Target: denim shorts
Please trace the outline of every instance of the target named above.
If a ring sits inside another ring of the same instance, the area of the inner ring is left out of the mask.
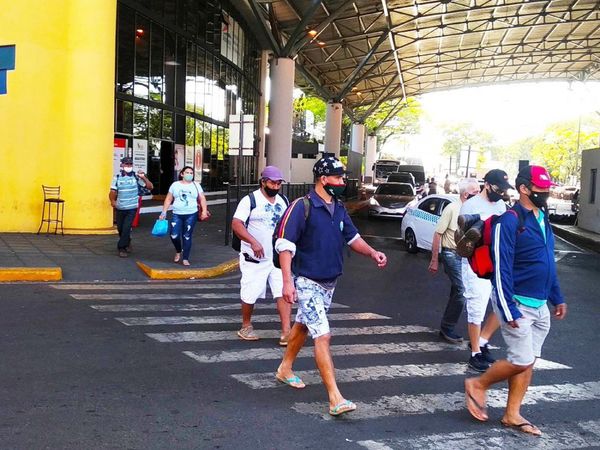
[[[551,322],[549,309],[546,304],[538,308],[532,308],[518,303],[518,308],[522,315],[517,321],[519,328],[513,328],[506,322],[505,322],[497,305],[496,291],[494,289],[492,293],[492,306],[501,324],[501,333],[506,344],[507,348],[507,360],[513,364],[523,366],[527,366],[534,363],[535,359],[540,357],[542,346],[550,328]]]
[[[327,289],[317,282],[298,275],[295,279],[295,285],[297,296],[298,308],[295,321],[306,326],[310,334],[313,339],[330,333],[330,328],[326,314],[330,307],[335,288]]]

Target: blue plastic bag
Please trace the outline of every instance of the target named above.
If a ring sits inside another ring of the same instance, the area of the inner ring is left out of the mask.
[[[152,235],[159,237],[167,235],[168,231],[168,221],[165,219],[157,219],[153,227],[152,231]]]

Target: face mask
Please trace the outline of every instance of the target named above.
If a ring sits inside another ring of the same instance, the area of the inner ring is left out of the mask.
[[[133,169],[133,167],[123,167],[123,171],[126,173],[132,173]]]
[[[490,189],[486,189],[487,196],[490,201],[492,202],[496,202],[502,199],[503,197],[503,195],[499,194],[494,191]]]
[[[184,180],[189,182],[193,180],[194,176],[193,174],[184,174],[183,177]]]
[[[332,196],[337,197],[341,196],[345,192],[346,186],[345,184],[335,185],[329,184],[325,184],[324,188],[327,193]]]
[[[547,201],[549,197],[549,192],[538,192],[530,191],[532,192],[528,196],[532,203],[538,208],[547,208]]]
[[[466,198],[466,200],[468,200],[477,195],[478,194],[468,194]]]
[[[279,189],[273,189],[266,186],[264,186],[264,190],[268,197],[274,198],[278,193],[279,191]]]

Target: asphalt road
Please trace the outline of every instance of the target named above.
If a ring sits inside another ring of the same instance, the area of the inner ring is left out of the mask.
[[[0,369],[0,449],[168,449],[435,448],[469,449],[482,448],[600,448],[600,361],[597,343],[599,309],[596,283],[600,274],[600,258],[561,241],[557,247],[558,270],[570,311],[566,321],[554,322],[544,349],[542,367],[536,371],[523,413],[546,433],[540,440],[500,427],[505,384],[491,393],[490,423],[474,423],[463,408],[463,387],[468,351],[439,341],[436,331],[450,285],[443,273],[432,277],[426,270],[430,256],[423,252],[410,256],[393,234],[399,222],[372,222],[360,217],[355,220],[364,236],[392,236],[388,238],[368,237],[371,242],[389,255],[389,268],[380,271],[359,255],[348,257],[344,276],[340,280],[331,310],[337,374],[342,394],[358,403],[358,411],[336,420],[328,417],[325,391],[316,373],[309,340],[308,351],[295,367],[309,386],[300,392],[275,382],[273,375],[279,362],[276,313],[270,302],[256,311],[255,327],[263,339],[253,343],[238,340],[237,276],[199,282],[75,284],[13,284],[0,286],[2,363]],[[497,335],[493,341],[498,357],[503,355],[503,340]],[[457,330],[465,334],[464,320]]]

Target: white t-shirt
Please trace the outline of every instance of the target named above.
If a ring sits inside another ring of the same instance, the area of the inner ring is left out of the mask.
[[[176,181],[170,186],[169,191],[174,197],[173,206],[173,214],[186,215],[196,213],[198,212],[198,197],[203,191],[202,187],[197,183],[193,182],[185,184],[180,181]]]
[[[263,260],[272,260],[272,236],[276,225],[285,210],[287,206],[283,198],[279,195],[275,196],[275,203],[270,203],[260,189],[253,192],[256,202],[256,206],[250,213],[250,200],[249,196],[244,196],[239,203],[233,217],[245,223],[250,214],[247,230],[262,246],[264,250],[264,256]],[[247,253],[251,256],[254,256],[250,244],[242,240],[240,253]]]
[[[492,215],[500,215],[506,211],[506,204],[501,200],[493,203],[484,198],[480,195],[476,195],[463,203],[460,212],[461,215],[470,214],[479,214],[482,221],[485,220]]]

